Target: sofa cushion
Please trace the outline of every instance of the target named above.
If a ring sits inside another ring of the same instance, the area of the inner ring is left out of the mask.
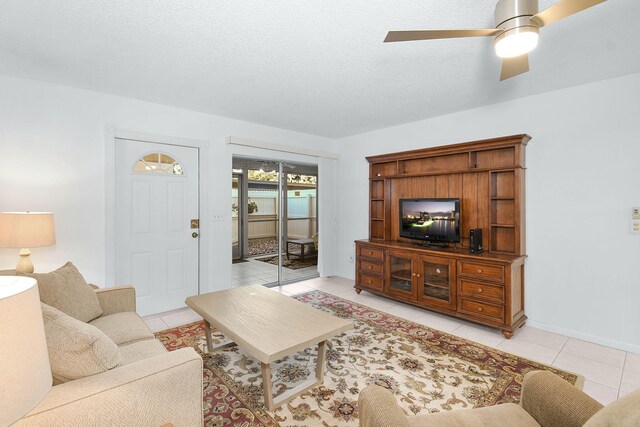
[[[97,374],[113,368],[119,365],[122,359],[117,345],[107,336],[97,328],[73,318],[56,309],[45,304],[41,304],[47,344],[54,383],[56,384]]]
[[[584,424],[584,427],[623,427],[640,426],[640,390],[637,390],[602,408]]]
[[[83,277],[77,269],[71,262],[67,262],[65,265],[49,273],[24,273],[18,272],[19,275],[31,277],[37,280],[40,296],[40,300],[44,303],[59,310],[68,315],[84,322],[88,322],[98,317],[102,314],[102,310],[95,292],[86,282]]]
[[[512,403],[472,409],[465,409],[414,416],[407,417],[410,427],[424,427],[428,426],[449,427],[472,426],[501,426],[540,427],[536,420],[521,407]]]
[[[147,326],[145,322],[134,312],[120,312],[109,315],[100,317],[90,322],[90,324],[98,328],[114,341],[118,345],[123,345],[142,340],[153,339],[154,335]]]
[[[163,344],[158,339],[148,339],[120,346],[119,348],[122,356],[123,364],[128,364],[166,353],[167,351]]]

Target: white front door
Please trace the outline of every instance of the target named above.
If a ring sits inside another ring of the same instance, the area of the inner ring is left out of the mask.
[[[115,140],[115,284],[131,284],[136,287],[137,311],[140,315],[148,315],[183,307],[185,298],[199,292],[199,228],[191,221],[199,219],[199,188],[198,149],[194,148],[120,139]]]

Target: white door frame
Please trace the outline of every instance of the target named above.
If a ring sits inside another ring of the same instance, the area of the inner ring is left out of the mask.
[[[199,293],[203,289],[202,280],[208,277],[208,270],[206,261],[209,249],[209,233],[207,221],[203,220],[209,217],[208,204],[205,198],[208,182],[208,169],[202,165],[209,155],[209,141],[157,135],[119,129],[112,125],[107,125],[105,129],[105,240],[105,287],[111,287],[122,284],[115,284],[115,152],[116,139],[122,139],[161,144],[196,148],[199,149],[198,163],[199,175],[199,212],[200,224],[199,251]]]

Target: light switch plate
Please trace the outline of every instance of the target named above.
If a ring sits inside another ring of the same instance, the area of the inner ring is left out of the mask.
[[[633,234],[640,235],[640,219],[636,220],[631,220],[630,223],[630,234]]]

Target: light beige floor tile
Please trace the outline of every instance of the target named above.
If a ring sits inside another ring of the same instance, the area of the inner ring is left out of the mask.
[[[355,281],[351,279],[344,278],[339,276],[332,276],[331,279],[333,283],[341,284],[352,287],[353,288],[355,284]]]
[[[202,319],[198,314],[194,312],[190,309],[181,312],[168,315],[162,317],[161,319],[166,323],[168,327],[175,327],[191,323],[202,320]]]
[[[155,318],[151,319],[145,318],[144,320],[147,325],[151,331],[153,333],[167,329],[168,327],[161,318]]]
[[[627,352],[624,369],[626,373],[626,371],[640,372],[640,355],[635,353]]]
[[[443,332],[451,332],[460,327],[464,324],[461,322],[440,314],[431,312],[427,312],[415,320],[415,322]]]
[[[620,399],[625,396],[631,393],[633,391],[626,391],[620,390],[618,393],[618,399]]]
[[[295,283],[284,285],[283,286],[283,293],[286,294],[291,295],[295,295],[308,292],[313,291],[314,289],[308,286],[307,286],[302,282],[297,282],[299,283]]]
[[[599,362],[604,363],[621,368],[623,367],[626,355],[625,351],[615,349],[601,345],[573,338],[569,338],[562,350],[562,352],[568,353],[592,359]]]
[[[569,338],[566,336],[542,330],[531,326],[526,325],[516,330],[514,335],[511,339],[511,341],[523,341],[539,345],[560,351]]]
[[[384,311],[388,308],[402,304],[391,299],[378,296],[374,294],[365,291],[361,291],[361,295],[365,295],[368,299],[367,301],[367,305],[375,309]]]
[[[414,307],[410,305],[406,304],[399,303],[382,310],[388,313],[407,320],[414,321],[421,317],[425,314],[425,310],[420,308]]]
[[[583,375],[585,379],[609,387],[617,389],[619,388],[622,375],[622,368],[617,367],[588,358],[568,353],[562,350],[555,360],[552,365],[559,368],[575,373]]]
[[[348,292],[354,292],[353,287],[343,283],[333,283],[325,286],[321,289],[324,292],[330,293],[339,296]]]
[[[324,278],[319,277],[315,278],[309,279],[303,282],[308,286],[318,289],[330,284],[335,283],[329,278]]]
[[[454,335],[492,347],[496,347],[505,339],[499,330],[489,328],[473,324],[465,324],[451,332]]]
[[[597,401],[604,405],[614,402],[618,397],[618,390],[614,388],[609,387],[590,381],[585,381],[583,391]]]
[[[627,393],[640,389],[640,372],[634,371],[630,371],[625,369],[623,373],[621,382],[620,391],[623,391]]]
[[[541,363],[549,365],[553,362],[559,353],[559,350],[557,350],[534,343],[525,341],[515,341],[512,339],[505,339],[495,347],[506,352],[519,356]]]

